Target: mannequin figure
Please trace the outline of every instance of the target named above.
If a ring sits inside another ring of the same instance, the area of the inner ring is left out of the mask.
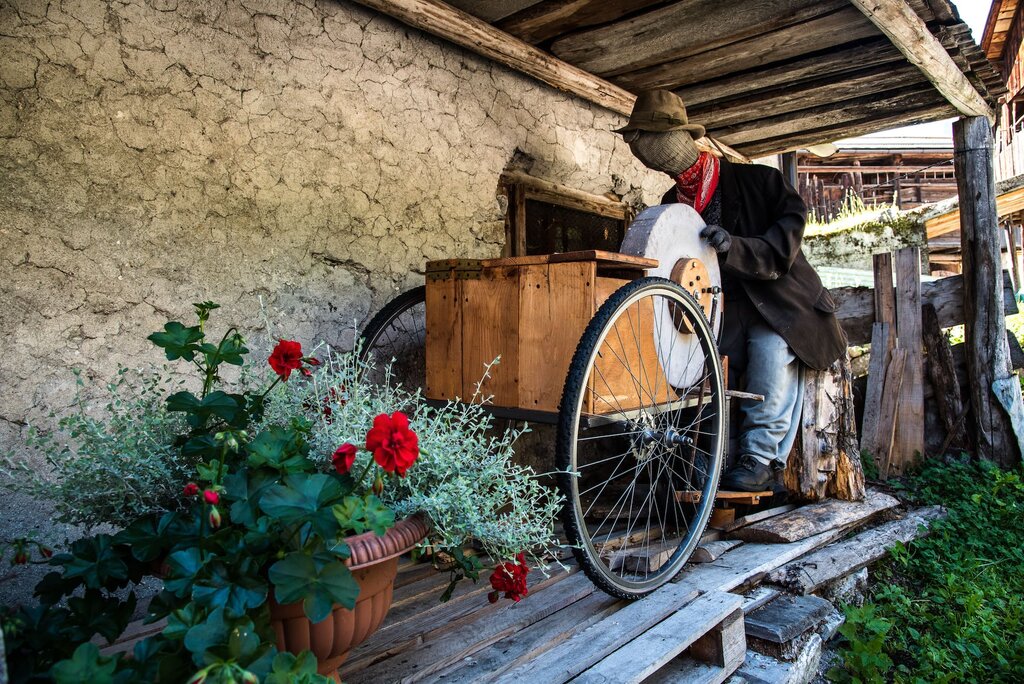
[[[775,168],[754,164],[735,164],[699,150],[694,140],[705,135],[704,126],[689,123],[683,101],[670,91],[656,90],[639,94],[628,124],[619,130],[634,156],[648,168],[668,175],[675,182],[661,203],[683,202],[693,206],[707,223],[700,234],[718,254],[725,303],[719,351],[730,358],[730,388],[766,396],[764,401],[741,400],[737,405],[742,415],[737,463],[722,476],[721,489],[737,491],[759,491],[771,489],[776,473],[783,469],[796,437],[802,405],[802,366],[825,370],[846,351],[847,340],[834,314],[838,307],[800,250],[807,210],[799,195]]]

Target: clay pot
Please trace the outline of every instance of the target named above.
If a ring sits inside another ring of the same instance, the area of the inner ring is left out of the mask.
[[[308,649],[318,658],[318,672],[323,675],[332,676],[347,656],[350,650],[361,643],[381,625],[392,603],[393,585],[397,573],[398,557],[412,548],[427,535],[429,528],[425,520],[418,515],[397,522],[382,538],[371,532],[346,538],[352,555],[346,562],[360,587],[360,592],[354,610],[349,610],[336,605],[330,616],[318,623],[312,623],[305,615],[301,602],[282,605],[274,600],[272,591],[269,601],[271,623],[276,633],[278,649],[296,654]]]

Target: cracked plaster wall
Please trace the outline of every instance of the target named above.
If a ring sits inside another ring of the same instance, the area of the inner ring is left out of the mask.
[[[168,318],[188,316],[191,302],[212,299],[225,305],[218,320],[256,327],[261,295],[296,339],[351,345],[353,329],[394,295],[422,281],[414,271],[433,258],[497,256],[504,240],[502,208],[496,198],[498,176],[513,158],[526,159],[535,175],[599,194],[614,191],[635,203],[655,203],[666,181],[642,169],[611,129],[620,117],[364,9],[341,1],[279,0],[0,0],[0,380],[0,449],[16,446],[26,427],[71,404],[72,368],[83,368],[87,383],[101,384],[122,364],[133,367],[159,359],[144,338]],[[42,539],[52,535],[33,508],[4,497],[0,538],[35,530]]]

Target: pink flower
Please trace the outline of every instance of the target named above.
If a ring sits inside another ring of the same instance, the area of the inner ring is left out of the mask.
[[[220,498],[218,491],[208,489],[204,491],[203,496],[206,503],[213,505],[219,504]]]
[[[419,456],[417,435],[409,427],[408,418],[401,412],[396,411],[390,416],[384,413],[377,416],[366,438],[366,448],[373,453],[374,459],[386,472],[394,472],[403,477]]]

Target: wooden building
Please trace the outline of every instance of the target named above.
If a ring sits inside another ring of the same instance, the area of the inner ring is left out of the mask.
[[[890,205],[902,210],[911,209],[955,196],[957,191],[953,168],[953,145],[950,136],[924,136],[873,135],[836,141],[837,152],[823,158],[805,150],[797,151],[799,190],[809,209],[820,223],[835,218],[846,202],[855,197],[868,206]]]
[[[1000,113],[996,135],[996,180],[1004,180],[1024,173],[1024,86],[1024,65],[1022,61],[1024,46],[1024,19],[1021,15],[1021,3],[1017,0],[994,0],[986,24],[981,44],[987,58],[997,65],[1006,78],[1006,92],[1000,103]]]

